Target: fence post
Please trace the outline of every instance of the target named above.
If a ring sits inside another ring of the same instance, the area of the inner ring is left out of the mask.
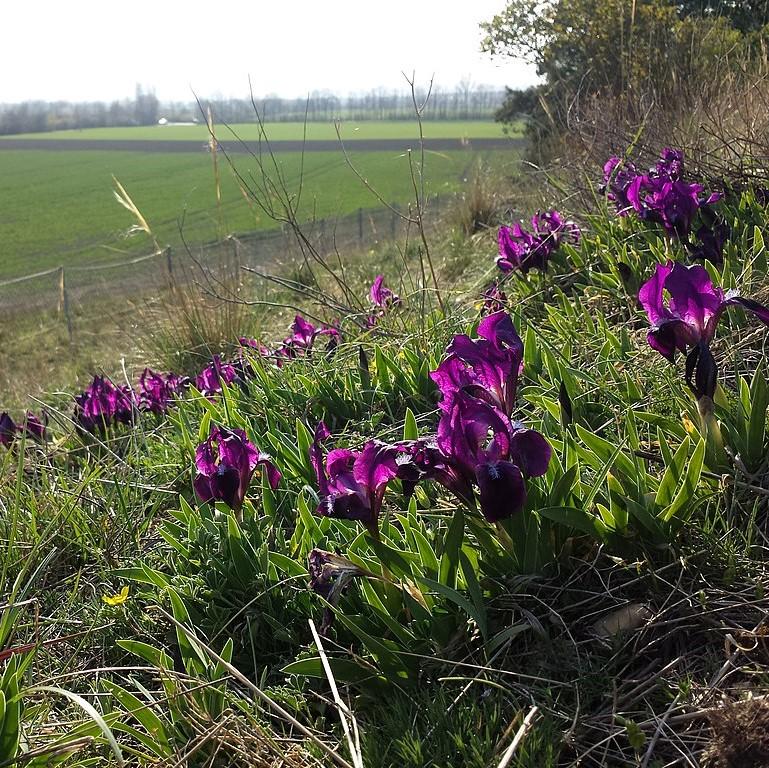
[[[69,299],[66,287],[65,271],[64,266],[61,266],[59,270],[59,314],[63,313],[66,319],[67,329],[69,340],[71,343],[73,336],[73,331],[69,308]]]
[[[362,245],[363,239],[363,209],[359,207],[358,212],[358,229],[359,241]]]
[[[166,266],[169,280],[169,284],[173,285],[173,269],[172,250],[170,246],[165,249],[166,262]]]

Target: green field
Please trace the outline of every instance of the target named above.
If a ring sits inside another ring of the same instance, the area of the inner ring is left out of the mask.
[[[123,184],[163,244],[180,244],[179,223],[183,217],[185,239],[192,243],[212,240],[222,233],[240,233],[277,226],[273,221],[247,204],[227,162],[221,157],[222,228],[218,223],[211,154],[203,153],[147,153],[104,151],[18,151],[0,153],[0,220],[3,234],[0,255],[0,280],[31,273],[57,265],[82,264],[105,260],[114,261],[122,253],[146,252],[152,247],[145,236],[122,237],[134,222],[131,215],[113,197],[113,175]],[[340,152],[311,152],[304,156],[302,210],[305,216],[330,217],[348,214],[360,207],[378,207],[379,202],[348,169]],[[401,153],[383,152],[352,153],[354,163],[385,200],[405,203],[413,197],[407,157]],[[433,193],[446,193],[458,188],[476,155],[468,150],[426,154],[427,189]],[[301,155],[286,153],[279,160],[287,185],[294,192],[299,189]],[[240,154],[233,159],[239,172],[246,177],[256,173],[253,159]],[[493,153],[497,164],[512,160],[511,153]]]
[[[206,140],[209,135],[206,125],[166,125],[117,128],[99,128],[26,134],[0,138],[70,139],[98,140]],[[343,140],[413,138],[418,136],[418,127],[415,121],[350,121],[340,123],[340,132]],[[499,138],[504,135],[501,124],[489,121],[426,121],[423,125],[425,138]],[[334,123],[318,122],[304,124],[300,122],[265,123],[265,135],[272,140],[301,140],[306,132],[307,140],[332,140],[338,138]],[[234,134],[244,140],[256,140],[260,138],[260,127],[254,123],[217,126],[218,135],[223,139]]]

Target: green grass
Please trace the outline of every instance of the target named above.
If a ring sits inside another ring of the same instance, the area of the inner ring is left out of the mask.
[[[210,136],[205,125],[168,125],[164,126],[153,126],[68,130],[44,133],[22,134],[8,138],[115,140],[199,140],[204,143]],[[343,140],[418,138],[418,129],[415,121],[362,121],[346,120],[341,123],[340,131]],[[426,121],[424,123],[424,135],[428,138],[503,138],[502,125],[491,121]],[[305,132],[305,124],[299,122],[265,123],[265,135],[272,140],[301,140]],[[260,138],[259,126],[255,123],[220,125],[216,131],[222,140],[229,138],[234,134],[245,140],[255,140]],[[313,122],[306,125],[307,140],[335,140],[337,135],[334,123]]]
[[[367,569],[339,587],[335,618],[322,642],[343,700],[357,718],[366,768],[485,768],[498,765],[525,718],[531,722],[509,766],[533,768],[676,765],[683,753],[703,765],[711,713],[748,712],[722,731],[765,755],[769,661],[762,632],[769,609],[766,487],[769,480],[769,389],[765,374],[766,327],[736,311],[724,314],[712,346],[721,388],[715,410],[729,455],[717,453],[716,431],[701,434],[694,401],[684,379],[684,362],[668,363],[647,343],[648,320],[636,301],[639,287],[668,256],[684,262],[685,250],[651,223],[600,211],[579,217],[584,235],[578,247],[564,245],[553,255],[546,273],[509,274],[501,300],[524,341],[513,417],[547,438],[553,452],[546,474],[526,480],[526,505],[495,525],[428,477],[408,499],[402,482],[390,481],[373,538],[358,521],[314,515],[322,485],[312,467],[311,432],[322,418],[333,432],[322,451],[434,436],[440,417],[431,373],[446,359],[447,343],[457,332],[477,336],[480,291],[494,274],[495,227],[468,235],[449,217],[429,241],[445,311],[426,271],[421,244],[375,243],[311,273],[295,263],[284,274],[312,294],[266,283],[246,292],[269,300],[269,310],[205,301],[190,283],[160,296],[152,314],[136,313],[137,337],[151,330],[191,375],[203,365],[190,346],[199,335],[224,353],[224,340],[254,332],[270,347],[281,339],[296,306],[341,325],[341,343],[332,352],[318,349],[277,366],[256,358],[245,380],[208,399],[189,392],[164,416],[144,414],[93,435],[73,430],[71,395],[50,395],[51,441],[0,448],[0,589],[9,597],[0,607],[0,648],[17,648],[23,671],[7,661],[0,685],[6,706],[0,762],[17,760],[16,728],[33,749],[78,748],[69,766],[106,763],[110,747],[99,725],[44,684],[85,697],[101,715],[130,766],[167,765],[244,766],[276,764],[288,748],[295,766],[330,765],[316,746],[250,696],[249,681],[346,757],[347,749],[309,624],[323,621],[327,606],[309,587],[308,555],[315,547],[338,554]],[[195,450],[212,422],[242,429],[283,473],[276,490],[254,475],[239,513],[195,499]],[[766,302],[766,209],[748,195],[717,204],[734,228],[720,267],[709,265],[715,283]],[[367,288],[378,272],[403,299],[368,328]],[[48,364],[65,377],[81,368],[61,335],[39,342],[58,347]],[[24,353],[0,333],[8,370],[27,365]],[[227,659],[243,677],[231,682],[232,668],[211,661],[209,648]],[[767,764],[740,758],[722,764],[728,768]],[[124,365],[133,382],[142,364],[137,358]],[[132,338],[100,339],[116,349]],[[94,366],[107,349],[93,348]]]
[[[103,260],[114,261],[122,253],[146,252],[150,246],[145,236],[123,239],[122,235],[135,221],[113,198],[113,175],[122,183],[163,244],[180,245],[179,223],[183,216],[186,239],[192,243],[213,240],[221,233],[244,232],[274,227],[276,223],[247,204],[224,158],[220,156],[223,228],[217,219],[211,154],[204,153],[151,153],[83,151],[21,151],[0,153],[0,209],[3,213],[3,246],[0,255],[0,280],[32,273],[59,265],[89,264]],[[381,204],[349,170],[340,152],[306,153],[303,171],[304,186],[301,211],[304,216],[333,217],[350,213],[361,207],[374,207]],[[407,156],[398,152],[351,152],[355,165],[385,200],[403,204],[414,198]],[[444,194],[458,189],[475,156],[471,150],[426,154],[427,189],[433,194]],[[278,157],[288,188],[299,190],[301,156],[290,153]],[[234,163],[245,179],[256,173],[254,161],[245,155],[234,155]],[[497,165],[513,161],[514,153],[493,153]]]

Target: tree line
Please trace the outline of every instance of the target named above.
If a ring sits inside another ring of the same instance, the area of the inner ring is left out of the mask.
[[[152,89],[138,85],[133,98],[108,102],[29,101],[13,104],[0,104],[0,135],[46,132],[58,130],[153,125],[162,119],[172,122],[203,122],[209,105],[217,122],[236,123],[254,122],[258,119],[271,122],[304,121],[332,121],[337,118],[352,120],[409,120],[415,117],[414,99],[410,92],[375,89],[363,94],[341,96],[328,92],[314,92],[305,98],[285,98],[273,95],[258,99],[244,98],[215,98],[185,102],[160,102]],[[506,97],[504,91],[492,87],[463,82],[453,89],[432,88],[423,114],[427,119],[442,120],[455,119],[459,120],[492,118]],[[429,94],[424,90],[418,90],[415,95],[417,104],[422,104]]]

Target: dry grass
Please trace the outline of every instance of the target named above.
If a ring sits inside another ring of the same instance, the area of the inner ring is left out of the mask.
[[[769,702],[762,699],[749,699],[745,701],[732,703],[711,712],[708,718],[712,733],[711,742],[705,753],[705,758],[713,768],[763,768],[769,765]]]

